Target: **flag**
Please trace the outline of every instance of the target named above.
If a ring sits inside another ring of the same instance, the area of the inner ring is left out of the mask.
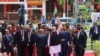
[[[62,7],[64,0],[58,0],[59,5],[61,5]]]
[[[58,12],[57,7],[54,3],[55,8],[54,9],[53,15],[54,15]]]

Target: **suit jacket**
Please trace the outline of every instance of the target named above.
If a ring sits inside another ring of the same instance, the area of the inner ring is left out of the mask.
[[[93,35],[90,37],[93,38],[95,37],[95,27],[94,26],[90,28],[90,29],[89,35]],[[98,26],[97,25],[98,29],[98,34],[99,36],[97,37],[100,37],[100,28],[99,30],[100,27]]]
[[[13,44],[16,45],[17,43],[17,37],[18,39],[16,32],[12,32],[11,34],[12,34],[14,40]]]
[[[4,45],[6,48],[11,45],[8,44],[11,44],[12,45],[14,40],[12,34],[7,35],[9,36],[4,35],[3,38]]]
[[[41,17],[41,22],[42,24],[46,24],[47,23],[47,19],[43,17],[42,19]]]
[[[39,47],[45,47],[47,43],[47,37],[44,33],[41,37],[41,34],[37,34],[36,39],[36,45]]]
[[[50,46],[54,46],[60,44],[61,44],[61,34],[59,33],[58,35],[57,32],[51,32],[50,35]]]
[[[56,20],[57,19],[53,18],[49,21],[51,21],[51,24],[55,24]]]
[[[61,36],[62,34],[61,38],[64,39],[65,39],[65,41],[61,42],[67,44],[68,46],[68,41],[70,44],[70,33],[66,31],[65,32],[61,32]]]
[[[23,40],[21,32],[21,30],[20,30],[16,33],[17,37],[17,44],[22,44],[20,43],[25,42],[25,33],[26,31],[24,29],[24,40]]]
[[[79,38],[76,33],[74,36],[73,45],[74,43],[74,45],[79,47],[82,48],[86,48],[87,35],[85,31],[80,31]]]
[[[36,37],[34,32],[31,32],[30,40],[29,42],[29,38],[28,33],[30,32],[26,32],[25,35],[25,41],[26,45],[28,42],[30,45],[34,45],[36,41],[36,38],[34,37]]]

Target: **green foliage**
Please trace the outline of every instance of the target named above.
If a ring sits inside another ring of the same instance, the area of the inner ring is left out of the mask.
[[[59,5],[63,7],[64,4],[64,0],[57,0]],[[73,5],[74,0],[68,0],[69,4]],[[66,4],[67,2],[67,0],[66,0]]]
[[[75,0],[69,0],[69,3],[72,5],[74,1]]]
[[[87,20],[89,19],[90,15],[88,12],[84,12],[81,14],[84,19]]]
[[[59,5],[63,6],[64,0],[58,0]]]
[[[87,40],[87,45],[86,43],[87,47],[86,45],[86,50],[91,50],[91,38],[88,37]]]
[[[94,41],[93,44],[93,48],[94,52],[98,54],[99,52],[100,54],[100,41]]]
[[[100,4],[100,0],[95,0],[96,4]]]
[[[83,29],[87,31],[91,30],[90,29],[90,26],[85,24],[84,26],[83,24]]]
[[[100,20],[97,21],[98,25],[100,25]]]

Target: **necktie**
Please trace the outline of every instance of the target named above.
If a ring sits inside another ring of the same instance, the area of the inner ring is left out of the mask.
[[[31,32],[28,33],[28,39],[30,43]]]
[[[24,31],[22,31],[22,39],[24,42]]]
[[[6,35],[6,36],[9,41],[8,35]]]
[[[77,35],[77,39],[79,39],[79,36],[80,32],[78,32]]]
[[[95,33],[98,34],[98,27],[95,27]]]
[[[41,39],[43,36],[43,34],[41,34]]]

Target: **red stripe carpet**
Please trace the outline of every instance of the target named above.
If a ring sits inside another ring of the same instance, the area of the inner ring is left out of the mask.
[[[94,53],[85,53],[85,55],[83,56],[95,56]],[[72,54],[71,56],[73,56]]]

